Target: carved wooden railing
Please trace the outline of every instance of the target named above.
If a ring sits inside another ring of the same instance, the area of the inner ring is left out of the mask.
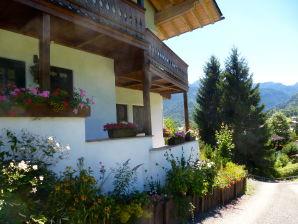
[[[87,17],[92,20],[97,22],[114,28],[120,31],[140,39],[144,39],[145,29],[145,10],[140,7],[134,3],[128,0],[45,0],[74,12],[80,15]]]
[[[188,84],[188,71],[187,73],[188,65],[179,57],[165,44],[153,33],[148,29],[147,28],[146,33],[147,40],[149,43],[149,54],[150,62],[160,69],[164,71],[180,81],[184,84]]]

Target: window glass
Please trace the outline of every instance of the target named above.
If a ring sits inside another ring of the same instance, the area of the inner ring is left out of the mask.
[[[17,87],[22,88],[20,87],[25,87],[25,62],[14,60],[4,58],[0,58],[0,83],[3,84],[15,84]]]
[[[127,105],[119,104],[116,105],[117,117],[117,121],[118,123],[122,122],[126,122],[128,121],[127,110]]]

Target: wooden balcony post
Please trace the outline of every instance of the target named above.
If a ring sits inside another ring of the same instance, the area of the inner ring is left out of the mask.
[[[39,81],[40,89],[43,90],[50,90],[50,15],[43,13],[41,17],[41,26],[39,44]]]
[[[189,118],[188,103],[188,99],[187,92],[183,92],[184,102],[184,110],[185,124],[185,128],[187,132],[189,129]]]
[[[143,95],[144,113],[144,124],[145,134],[148,135],[152,135],[151,118],[150,96],[151,80],[152,82],[151,72],[150,74],[148,66],[148,62],[146,59],[145,62],[143,70]]]

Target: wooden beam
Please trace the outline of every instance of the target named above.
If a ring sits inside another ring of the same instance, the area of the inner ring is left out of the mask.
[[[40,89],[43,90],[50,90],[50,15],[43,13],[41,17],[41,26],[39,44],[39,79]]]
[[[182,16],[182,18],[185,24],[188,26],[189,30],[191,30],[195,29],[195,28],[190,21],[186,16]]]
[[[78,48],[80,48],[97,40],[106,35],[100,34],[94,37],[95,38],[88,39],[88,40],[81,43],[76,46]]]
[[[201,17],[200,19],[199,15],[195,14],[197,13],[192,10],[191,13],[196,19],[199,26],[200,27],[204,26],[203,25],[201,22]]]
[[[165,22],[170,20],[185,13],[194,8],[194,3],[198,0],[187,0],[180,3],[174,5],[155,14],[155,24],[158,25]]]
[[[188,103],[188,99],[187,92],[183,92],[184,104],[184,112],[185,124],[185,128],[187,132],[189,129],[189,118]]]
[[[204,0],[200,2],[199,5],[201,5],[206,14],[209,19],[209,23],[214,23],[215,19],[214,21],[213,17],[209,11],[209,10],[205,4],[205,1]]]
[[[148,135],[152,135],[151,119],[151,115],[150,96],[150,90],[152,82],[152,78],[151,73],[150,73],[148,64],[149,62],[145,57],[143,69],[143,97],[144,113],[144,117],[145,125],[144,123],[145,134]]]

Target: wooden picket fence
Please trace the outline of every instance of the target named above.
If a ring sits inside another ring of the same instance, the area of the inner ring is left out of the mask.
[[[230,188],[218,189],[220,188],[215,188],[208,194],[203,197],[199,197],[195,196],[189,197],[190,200],[195,207],[194,212],[195,217],[216,207],[220,205],[224,205],[240,196],[244,194],[246,186],[246,178],[243,179],[233,184],[232,183]],[[175,205],[173,198],[165,202],[161,202],[153,206],[145,208],[145,209],[152,214],[152,218],[143,218],[138,221],[139,224],[179,224],[178,220],[175,219],[174,210]]]

